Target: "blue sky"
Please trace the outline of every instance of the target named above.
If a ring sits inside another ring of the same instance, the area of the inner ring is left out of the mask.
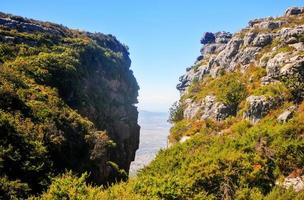
[[[204,31],[226,31],[235,32],[246,26],[248,21],[255,18],[282,15],[287,7],[304,5],[304,0],[253,0],[249,1],[241,0],[213,0],[209,1],[197,0],[131,0],[127,1],[119,0],[53,0],[48,2],[40,0],[1,0],[0,11],[36,19],[58,23],[73,28],[95,32],[111,33],[121,41],[129,46],[132,60],[132,68],[140,86],[139,109],[153,111],[167,111],[169,107],[174,101],[178,100],[179,94],[175,87],[178,82],[178,77],[184,73],[186,68],[192,65],[199,54],[201,46],[199,41]]]

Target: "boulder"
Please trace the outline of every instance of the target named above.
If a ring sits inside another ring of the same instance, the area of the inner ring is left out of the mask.
[[[285,13],[285,16],[298,15],[303,13],[304,12],[303,8],[297,7],[291,7],[287,9]]]
[[[289,59],[290,55],[289,53],[279,53],[272,58],[268,60],[266,67],[267,76],[273,78],[278,78],[280,74],[280,69],[287,61],[288,63],[288,57]]]
[[[278,33],[278,35],[283,42],[287,44],[292,44],[300,42],[299,39],[304,33],[304,26],[302,25],[291,28],[282,28]]]
[[[213,44],[208,44],[204,45],[201,49],[201,52],[202,56],[207,55],[205,54],[210,54],[217,53],[223,50],[225,46],[224,44],[218,43],[211,43]]]
[[[280,72],[281,76],[285,76],[296,75],[300,78],[304,79],[304,58],[302,57],[296,56],[292,58],[290,58],[290,63],[287,64],[283,66],[280,70]]]
[[[246,46],[250,45],[253,40],[254,40],[257,35],[255,32],[248,32],[244,37],[244,45]]]
[[[213,34],[214,33],[206,32],[201,40],[201,43],[204,44],[204,45],[201,50],[201,54],[204,55],[208,54],[217,53],[223,50],[225,46],[230,40],[232,38],[232,34],[228,32],[217,32]]]
[[[295,106],[292,106],[290,107],[281,114],[278,116],[277,121],[282,123],[286,122],[290,119],[291,119],[293,115],[293,111],[294,112],[296,108]]]
[[[222,32],[218,32],[214,34],[215,38],[215,43],[220,43],[224,44],[228,43],[231,39],[232,38],[232,34],[228,32],[224,32],[224,31]]]
[[[208,118],[217,120],[218,121],[224,120],[225,119],[229,116],[233,114],[233,109],[230,107],[220,102],[218,102],[216,101],[216,97],[212,95],[207,95],[209,96],[206,96],[202,103],[202,114],[201,119],[208,119]]]
[[[262,18],[261,19],[257,19],[251,20],[248,22],[249,27],[253,27],[254,25],[262,22],[263,21],[265,20]]]
[[[258,24],[256,24],[253,26],[260,29],[264,29],[273,30],[278,28],[285,24],[287,22],[281,21],[264,21]]]
[[[263,33],[258,35],[257,36],[254,40],[253,39],[252,45],[258,47],[263,47],[271,43],[272,41],[272,34]]]
[[[257,122],[262,118],[269,112],[271,108],[273,108],[275,104],[274,103],[273,99],[270,99],[264,96],[255,96],[251,95],[253,96],[249,96],[246,100],[248,104],[248,108],[246,112],[245,110],[244,117],[244,118],[249,119],[252,123],[256,123]]]
[[[209,66],[207,65],[200,65],[199,60],[196,66],[189,69],[186,74],[180,77],[179,79],[180,83],[178,84],[177,84],[176,88],[183,94],[194,80],[201,80],[205,74],[209,73]]]
[[[186,98],[185,103],[187,106],[184,110],[184,118],[187,119],[193,119],[197,114],[201,107],[201,104],[196,102],[192,102],[192,100],[191,99],[187,99]]]
[[[243,42],[243,40],[241,39],[234,39],[236,40],[231,40],[227,45],[223,52],[226,58],[230,59],[237,54],[240,47]]]
[[[295,192],[299,192],[303,190],[304,188],[304,176],[299,176],[297,177],[287,177],[285,178],[283,183],[282,184],[283,187],[287,189],[292,188]]]
[[[257,54],[261,49],[260,47],[246,47],[246,48],[239,52],[234,61],[236,63],[238,63],[242,65],[246,65],[249,64],[255,60],[255,57]]]
[[[300,42],[292,44],[288,45],[290,46],[297,50],[298,51],[303,51],[304,49],[304,43],[303,42]]]
[[[214,62],[210,63],[211,67],[210,71],[215,71],[212,69],[216,68],[227,69],[233,68],[231,66],[231,62],[234,57],[236,56],[239,51],[240,47],[243,43],[243,40],[239,38],[235,38],[235,39],[230,40],[226,45],[224,49],[219,53],[213,61]]]

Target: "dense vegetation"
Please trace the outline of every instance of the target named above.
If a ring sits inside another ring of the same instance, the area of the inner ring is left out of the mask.
[[[124,104],[132,106],[136,100],[138,87],[136,81],[129,70],[130,61],[128,55],[127,48],[119,43],[113,36],[100,34],[91,34],[69,29],[55,24],[32,21],[18,17],[0,14],[22,23],[26,22],[36,24],[54,32],[34,31],[8,28],[4,25],[0,26],[0,150],[0,199],[25,199],[29,195],[39,193],[49,185],[52,178],[68,169],[76,173],[90,172],[87,180],[99,184],[115,180],[125,179],[127,175],[122,166],[115,163],[118,159],[114,153],[120,145],[115,143],[116,137],[113,127],[113,118],[107,113],[113,103],[116,107],[120,103],[110,99],[112,90],[107,82],[112,80],[121,81],[127,89],[124,94],[117,88],[121,96],[125,95]],[[101,175],[99,170],[108,170]]]
[[[275,111],[258,123],[258,126],[253,126],[247,120],[236,121],[236,119],[230,119],[220,124],[214,124],[209,133],[206,133],[206,127],[200,129],[201,133],[197,133],[193,138],[181,144],[177,144],[166,150],[162,150],[151,164],[139,173],[138,177],[125,183],[121,183],[112,187],[107,190],[92,188],[89,185],[76,187],[69,185],[66,190],[62,191],[60,186],[56,188],[57,181],[43,197],[58,199],[58,195],[68,195],[73,196],[75,191],[86,196],[97,195],[107,199],[237,199],[250,200],[265,199],[269,200],[280,199],[297,199],[299,200],[304,198],[304,192],[296,193],[291,190],[287,190],[275,185],[276,181],[291,173],[294,169],[301,168],[304,164],[304,142],[303,138],[304,124],[304,103],[302,103],[297,113],[292,120],[284,124],[276,122],[276,115],[280,110]],[[216,135],[211,132],[220,127],[225,127],[225,133],[221,135]],[[61,183],[69,183],[67,179],[61,177],[62,178],[55,179]]]

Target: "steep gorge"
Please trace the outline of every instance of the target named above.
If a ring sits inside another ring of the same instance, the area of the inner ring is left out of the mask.
[[[1,109],[1,130],[5,130],[13,143],[17,135],[22,140],[15,145],[26,143],[26,150],[30,151],[30,155],[36,155],[34,160],[24,157],[35,165],[27,171],[28,175],[34,169],[43,176],[45,168],[37,167],[44,155],[50,155],[41,141],[48,141],[47,147],[59,146],[64,148],[55,149],[53,153],[69,152],[69,148],[76,146],[72,143],[85,140],[74,133],[83,133],[88,148],[76,155],[84,155],[84,160],[90,160],[91,166],[83,166],[67,163],[67,166],[79,166],[72,172],[58,172],[46,191],[32,199],[122,199],[126,200],[163,199],[258,200],[300,200],[304,199],[304,57],[304,8],[293,7],[288,9],[283,16],[258,19],[250,21],[247,27],[234,34],[225,32],[205,33],[201,41],[203,46],[200,55],[194,65],[187,69],[185,74],[180,79],[180,83],[177,87],[181,93],[180,99],[170,110],[170,120],[172,124],[169,139],[171,146],[167,149],[160,151],[154,160],[135,177],[125,182],[119,182],[107,188],[96,187],[85,181],[95,178],[84,173],[80,176],[76,172],[100,170],[106,163],[116,170],[118,177],[124,178],[124,174],[115,163],[108,162],[106,155],[111,155],[116,145],[121,149],[129,145],[136,144],[112,132],[110,125],[114,123],[112,119],[104,121],[96,116],[100,111],[109,108],[95,103],[96,98],[117,98],[116,93],[109,93],[105,96],[95,93],[97,72],[92,73],[92,79],[83,78],[78,88],[59,80],[69,81],[72,77],[70,73],[63,79],[56,79],[51,86],[49,81],[66,74],[74,60],[70,59],[60,60],[60,56],[48,63],[50,74],[45,72],[45,68],[37,69],[45,54],[40,55],[38,60],[31,61],[31,65],[21,58],[11,61],[10,46],[6,47],[3,59],[4,76],[2,80],[4,87],[1,104],[6,106]],[[108,45],[108,36],[98,35],[106,40],[96,38],[90,34],[76,31],[78,35],[71,45],[77,48],[88,40],[93,42],[89,47]],[[103,53],[99,55],[106,67],[108,63],[129,63],[121,50],[108,52],[102,49]],[[45,100],[45,90],[49,91],[50,106],[56,111],[59,93],[63,100],[61,109],[54,113],[60,116],[59,121],[49,112],[36,106],[45,106],[30,100]],[[87,65],[86,61],[95,62],[97,57],[90,58],[86,51],[77,52],[64,50],[64,56],[86,55],[82,66],[99,66]],[[18,192],[23,186],[9,180],[4,188],[10,187],[8,191]],[[12,153],[11,146],[7,145],[5,154],[14,161],[19,158]],[[61,62],[60,74],[52,75],[53,63]],[[108,79],[104,85],[116,90],[118,83]],[[46,127],[53,134],[39,136]],[[116,77],[118,68],[111,68],[110,75]],[[98,127],[108,127],[109,134],[99,131]],[[14,175],[7,169],[7,175],[2,178],[6,180]],[[108,137],[114,140],[126,141],[122,144],[115,144]],[[63,131],[56,131],[57,124],[64,126]],[[53,162],[59,164],[67,160],[59,156],[61,160]],[[34,83],[39,83],[39,87],[27,87]],[[51,52],[63,51],[56,46]],[[70,141],[69,147],[62,145],[65,141]],[[81,74],[91,73],[80,68]],[[71,114],[61,115],[62,109]],[[26,122],[27,126],[19,126],[20,122]],[[37,130],[34,135],[30,134],[32,129]],[[134,103],[134,97],[126,101]],[[5,40],[13,39],[10,34]],[[87,116],[91,123],[81,116]],[[41,91],[41,83],[46,84]],[[125,128],[119,122],[117,126]],[[65,42],[71,43],[70,37]],[[25,93],[28,88],[35,88]],[[26,134],[15,134],[22,131]],[[120,158],[116,154],[118,164]],[[117,90],[123,93],[127,90]],[[34,125],[31,120],[37,120]],[[77,109],[78,115],[72,108]],[[27,141],[34,138],[33,142]],[[73,83],[78,80],[72,79]]]
[[[159,152],[155,159],[134,178],[125,183],[117,184],[105,190],[99,190],[98,195],[105,199],[210,199],[229,200],[233,199],[244,200],[304,200],[304,105],[303,100],[304,60],[304,8],[293,7],[288,9],[283,16],[258,19],[250,21],[247,27],[234,34],[225,32],[211,33],[205,33],[201,41],[203,45],[200,55],[194,65],[187,69],[186,74],[180,78],[180,83],[177,87],[181,93],[180,99],[170,110],[170,120],[173,125],[170,131],[169,140],[171,144],[169,148]],[[56,191],[54,184],[42,199]],[[57,178],[58,182],[63,182],[64,178]],[[75,180],[73,176],[69,175],[70,180]],[[93,194],[89,192],[83,195]]]
[[[138,112],[136,106],[139,87],[130,68],[131,61],[129,57],[128,47],[122,44],[113,36],[100,33],[91,33],[69,29],[63,26],[47,22],[43,22],[11,15],[0,13],[0,139],[0,173],[1,179],[0,192],[3,198],[24,198],[30,194],[40,192],[48,186],[52,177],[71,169],[73,173],[90,173],[88,180],[99,185],[122,179],[126,179],[130,164],[134,158],[139,142],[139,127],[137,123]]]

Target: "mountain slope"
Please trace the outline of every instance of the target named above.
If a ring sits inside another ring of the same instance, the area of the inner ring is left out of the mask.
[[[303,44],[304,28],[304,8],[289,8],[283,17],[259,19],[249,22],[249,26],[234,34],[223,32],[215,33],[206,33],[201,42],[204,46],[197,61],[180,80],[178,88],[181,92],[180,101],[171,108],[170,120],[173,124],[169,138],[172,147],[160,152],[152,163],[141,171],[136,178],[132,179],[125,183],[116,184],[106,190],[96,189],[85,186],[88,190],[81,195],[95,195],[105,199],[235,199],[250,200],[265,199],[269,200],[280,199],[304,199],[304,105],[303,101],[304,59],[304,48]],[[41,199],[53,197],[58,193],[55,183]],[[64,182],[64,177],[59,177],[56,184]],[[79,180],[68,174],[69,180]],[[66,190],[66,195],[71,195],[73,190]]]
[[[139,88],[131,70],[128,48],[120,43],[114,36],[97,33],[91,33],[74,30],[52,23],[33,20],[11,15],[0,13],[0,134],[0,145],[1,149],[0,158],[0,174],[1,178],[0,191],[2,198],[22,198],[41,191],[49,185],[51,178],[67,170],[71,170],[75,173],[90,172],[89,180],[96,184],[102,184],[116,180],[125,179],[139,142],[139,127],[137,123],[138,112],[135,106]]]
[[[68,173],[56,178],[47,191],[37,199],[57,199],[61,197],[97,199],[206,199],[273,200],[277,199],[286,200],[304,200],[304,138],[304,111],[303,92],[304,68],[303,55],[304,8],[289,8],[283,17],[258,19],[250,22],[248,27],[235,34],[223,32],[215,33],[206,33],[201,41],[203,45],[202,52],[194,66],[188,69],[186,74],[182,77],[178,88],[181,92],[180,101],[172,107],[170,120],[173,124],[170,136],[171,147],[165,150],[160,151],[154,161],[140,172],[137,177],[126,182],[116,184],[106,189],[97,188],[85,183],[85,174],[80,178]]]

